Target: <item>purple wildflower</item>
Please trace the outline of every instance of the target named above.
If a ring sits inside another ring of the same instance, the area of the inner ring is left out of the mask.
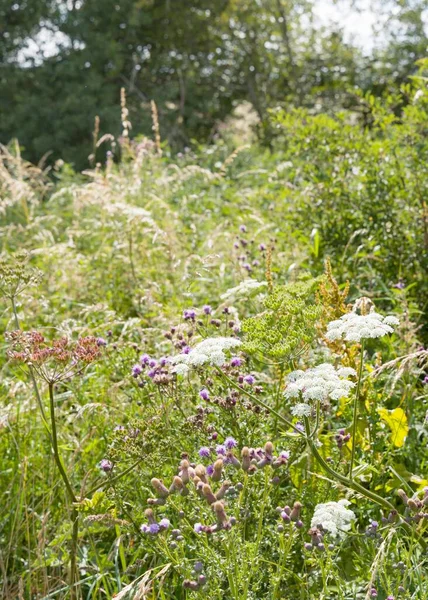
[[[99,468],[104,472],[110,472],[113,468],[113,464],[110,460],[106,459],[102,459],[99,464]]]
[[[200,533],[203,531],[203,525],[200,523],[195,523],[194,528],[195,533],[199,534]]]
[[[148,364],[149,366],[149,367],[153,368],[157,366],[157,361],[153,359],[150,359]]]
[[[184,319],[186,320],[190,320],[194,321],[196,316],[196,313],[194,309],[186,309],[183,314]]]
[[[159,527],[162,529],[168,529],[170,525],[170,523],[169,519],[165,518],[163,518],[159,523]]]
[[[242,224],[241,226],[240,224],[239,230],[243,233],[245,233],[247,230],[246,226]]]
[[[229,450],[230,450],[237,446],[237,442],[233,437],[229,436],[230,437],[227,437],[224,443],[225,448]]]
[[[237,357],[233,357],[231,360],[231,363],[230,363],[232,367],[237,367],[241,366],[242,362],[242,360],[241,359]]]
[[[209,305],[205,305],[204,304],[203,309],[204,314],[208,315],[212,313],[212,307]]]
[[[148,528],[151,535],[156,535],[158,532],[159,534],[160,529],[159,525],[156,523],[151,523]]]
[[[156,374],[156,370],[154,369],[150,369],[152,370],[149,370],[147,374],[150,378],[154,378]]]
[[[189,354],[191,350],[191,348],[190,347],[186,345],[182,350],[182,354]]]
[[[206,458],[210,457],[211,451],[209,447],[204,446],[199,449],[198,453],[201,458]]]
[[[266,250],[266,245],[264,243],[260,243],[262,244],[259,244],[259,250],[262,251],[262,252]]]
[[[103,338],[102,337],[98,337],[96,341],[96,342],[99,347],[108,345],[107,344],[107,341]]]
[[[141,532],[145,534],[149,533],[149,526],[146,524],[142,524],[140,528]]]
[[[284,461],[288,461],[290,456],[290,452],[288,451],[281,451],[278,457]]]
[[[199,393],[200,398],[207,401],[210,397],[208,390],[205,388],[203,388]]]
[[[144,366],[148,364],[150,360],[150,358],[148,354],[143,354],[140,358],[140,363]]]
[[[216,454],[224,456],[226,453],[226,449],[225,445],[217,445],[216,448]]]
[[[206,473],[210,478],[213,475],[214,471],[214,466],[211,464],[206,467]]]
[[[255,383],[255,379],[253,375],[246,375],[244,378],[244,382],[250,385],[253,385]]]
[[[134,365],[134,367],[132,369],[132,375],[135,379],[136,378],[142,373],[142,369],[140,365]]]

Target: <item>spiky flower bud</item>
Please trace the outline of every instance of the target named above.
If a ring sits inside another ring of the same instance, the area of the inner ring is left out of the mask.
[[[213,466],[214,471],[211,477],[213,481],[217,482],[220,481],[222,474],[223,464],[223,460],[222,458],[218,458],[215,462]]]
[[[169,493],[169,491],[160,479],[154,478],[152,478],[151,483],[151,484],[154,489],[156,493],[160,498],[164,498],[168,497]]]

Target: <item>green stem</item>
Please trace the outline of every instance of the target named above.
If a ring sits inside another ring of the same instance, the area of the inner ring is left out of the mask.
[[[51,439],[54,456],[58,469],[62,478],[70,500],[73,505],[77,504],[77,500],[61,460],[58,447],[57,431],[55,413],[54,388],[54,383],[50,381],[48,385],[49,391],[51,426]],[[76,564],[78,537],[79,517],[76,506],[73,506],[71,518],[72,524],[72,536],[70,552],[70,598],[75,599],[76,590],[74,586],[76,579]]]
[[[364,341],[361,341],[361,347],[360,362],[359,366],[357,387],[355,396],[354,401],[353,413],[352,434],[352,446],[351,455],[349,476],[352,481],[353,475],[353,468],[355,456],[356,442],[357,425],[358,409],[358,405],[360,397],[360,390],[361,384],[363,363],[364,357]]]
[[[85,493],[85,496],[90,496],[94,493],[99,489],[108,485],[111,485],[127,474],[135,468],[143,459],[140,458],[129,467],[120,473],[115,476],[110,478],[106,481],[104,481],[93,487],[89,491]]]

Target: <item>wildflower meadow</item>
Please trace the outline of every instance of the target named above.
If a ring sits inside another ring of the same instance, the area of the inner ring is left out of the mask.
[[[48,168],[24,160],[18,141],[2,146],[0,160],[0,274],[1,310],[0,447],[1,451],[0,594],[3,599],[140,600],[428,600],[428,213],[427,62],[423,62],[395,96],[360,95],[359,101],[371,126],[354,119],[351,111],[319,112],[298,108],[271,112],[272,144],[237,143],[232,133],[174,154],[164,139],[156,105],[152,102],[153,136],[133,136],[124,91],[121,96],[122,137],[94,137],[94,155],[88,168],[80,172],[58,159]]]

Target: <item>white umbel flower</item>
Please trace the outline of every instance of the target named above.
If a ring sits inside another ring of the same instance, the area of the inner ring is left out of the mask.
[[[340,319],[332,321],[328,324],[326,338],[332,341],[343,338],[348,341],[355,342],[359,342],[363,339],[382,337],[394,331],[393,326],[397,326],[399,322],[397,318],[393,316],[384,316],[372,310],[366,314],[358,314],[354,307],[353,311],[344,315]]]
[[[299,370],[292,372],[288,377],[288,384],[284,394],[287,399],[301,397],[305,403],[318,401],[325,402],[329,398],[335,400],[348,396],[351,389],[355,387],[355,383],[345,378],[351,375],[356,375],[355,370],[349,367],[341,367],[337,370],[332,364],[324,363],[305,371]]]
[[[237,298],[243,297],[247,297],[267,286],[267,282],[259,282],[250,278],[245,280],[235,287],[228,290],[219,297],[223,300],[226,301]]]
[[[214,338],[208,338],[197,344],[189,353],[176,355],[170,359],[171,363],[177,365],[171,370],[181,375],[186,374],[191,366],[201,366],[205,364],[209,364],[215,366],[221,366],[225,363],[227,359],[225,351],[235,348],[241,345],[240,340],[230,337],[218,337]]]
[[[315,507],[314,515],[311,521],[311,527],[316,527],[321,526],[323,530],[327,531],[333,536],[342,539],[345,537],[345,533],[351,529],[351,523],[356,517],[355,513],[346,507],[350,505],[349,501],[345,499],[342,499],[337,502],[330,502],[319,504]]]
[[[300,418],[305,416],[308,417],[311,415],[312,409],[310,405],[305,403],[299,403],[297,404],[291,408],[291,413],[293,416],[300,417]]]

